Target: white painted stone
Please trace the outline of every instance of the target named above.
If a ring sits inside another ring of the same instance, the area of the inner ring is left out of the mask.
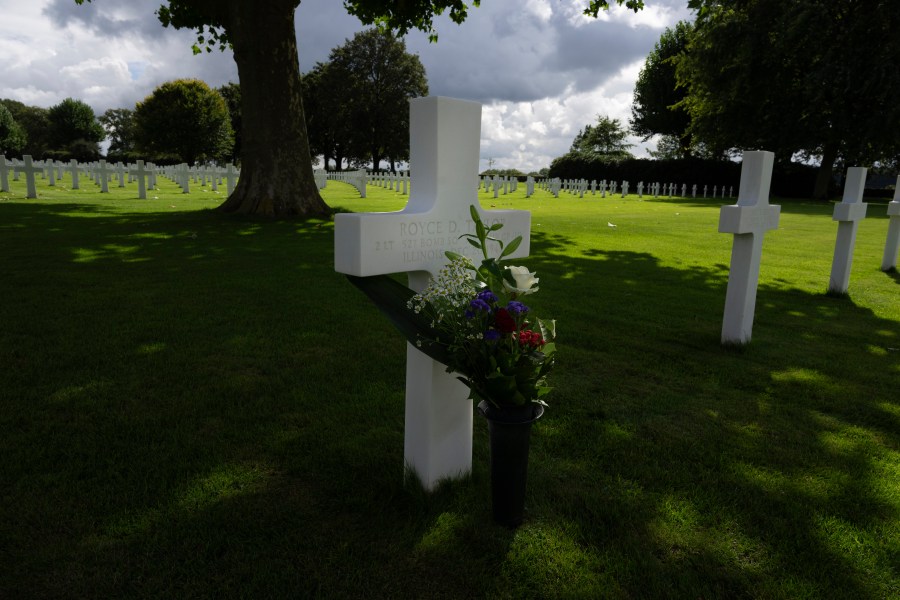
[[[842,202],[835,205],[833,213],[833,220],[839,222],[828,292],[842,294],[848,291],[853,258],[853,253],[859,222],[866,217],[867,205],[862,202],[866,178],[867,169],[863,167],[850,167],[847,171]]]
[[[481,107],[478,103],[442,97],[429,97],[410,100],[410,154],[415,166],[409,202],[402,211],[390,213],[344,213],[335,215],[335,269],[339,272],[359,276],[407,272],[411,289],[421,291],[447,260],[443,252],[452,250],[480,261],[478,251],[457,236],[475,230],[469,214],[469,205],[478,206],[476,189],[479,154]],[[469,391],[454,375],[446,373],[443,365],[432,360],[409,344],[407,355],[405,434],[405,459],[407,466],[415,471],[426,489],[432,490],[440,480],[465,474],[471,470],[473,406],[467,399]],[[502,222],[504,227],[495,234],[506,242],[521,234],[523,241],[513,257],[527,256],[529,250],[530,212],[509,210],[487,211],[477,208],[486,225]]]
[[[42,167],[34,163],[30,155],[24,155],[22,161],[21,165],[14,167],[15,172],[24,174],[26,178],[26,198],[33,199],[37,198],[35,174],[42,172]]]
[[[98,179],[98,183],[101,188],[101,193],[109,193],[108,184],[110,176],[113,174],[114,170],[108,165],[104,159],[101,159],[95,168],[94,171]]]
[[[780,215],[780,206],[768,204],[774,156],[770,151],[744,152],[737,204],[720,207],[719,233],[734,233],[734,238],[722,329],[722,343],[744,344],[751,340],[764,234],[770,230],[777,229]]]
[[[70,173],[72,181],[71,189],[80,189],[79,174],[79,165],[76,159],[71,159],[67,166],[65,166],[65,171]]]
[[[889,218],[889,222],[887,238],[881,267],[883,271],[887,271],[896,268],[898,257],[898,252],[900,252],[900,176],[898,176],[894,197],[887,207],[887,214]]]
[[[7,161],[5,155],[0,155],[0,192],[10,192],[9,179],[8,174],[12,167]]]
[[[147,169],[143,160],[138,160],[136,166],[128,171],[129,173],[135,176],[138,184],[138,199],[146,199],[146,178],[153,169]]]

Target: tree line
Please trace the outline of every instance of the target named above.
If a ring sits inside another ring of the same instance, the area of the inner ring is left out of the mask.
[[[648,56],[635,85],[630,131],[646,140],[661,135],[654,157],[667,159],[692,158],[727,160],[746,150],[769,150],[776,154],[776,172],[799,174],[809,182],[804,196],[827,198],[835,169],[861,165],[895,174],[900,164],[900,73],[895,66],[900,64],[900,12],[889,2],[850,2],[824,3],[817,0],[690,0],[698,16],[692,23],[684,21],[665,31]],[[627,158],[622,146],[603,152],[589,149],[577,137],[569,153],[551,165],[551,173],[592,162],[602,164]],[[597,125],[587,127],[578,135],[589,138],[610,125],[601,116]],[[817,173],[810,179],[798,163],[817,164]]]

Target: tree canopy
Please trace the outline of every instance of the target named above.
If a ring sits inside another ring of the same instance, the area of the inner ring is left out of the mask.
[[[111,142],[106,155],[109,160],[129,160],[136,157],[135,152],[134,111],[123,108],[106,110],[98,119],[106,134],[106,138]]]
[[[900,155],[900,140],[895,133],[900,125],[900,71],[900,39],[895,35],[900,27],[900,13],[892,3],[872,1],[825,3],[818,0],[783,2],[776,0],[693,0],[692,5],[700,10],[687,51],[678,59],[677,80],[688,89],[684,104],[692,119],[691,132],[710,147],[773,150],[781,163],[798,152],[821,158],[822,169],[814,194],[817,198],[825,195],[834,162],[839,159],[848,165],[867,165]]]
[[[25,146],[26,136],[24,129],[19,125],[5,105],[0,104],[0,154],[18,155]]]
[[[643,137],[645,141],[654,135],[675,136],[679,142],[679,154],[684,157],[689,157],[691,153],[690,116],[681,103],[686,96],[686,89],[678,86],[676,75],[676,60],[686,49],[692,27],[690,23],[681,20],[673,29],[667,27],[648,56],[635,84],[632,108],[631,128],[635,134]]]
[[[371,160],[376,171],[383,159],[388,159],[393,170],[395,162],[409,159],[409,98],[428,95],[428,85],[424,67],[417,56],[406,52],[405,43],[390,32],[370,29],[358,33],[344,44],[332,51],[330,57],[331,67],[343,81],[344,92],[332,98],[332,105],[340,102],[351,125],[348,153],[361,162]]]
[[[597,121],[594,125],[589,124],[579,131],[571,144],[570,152],[592,155],[610,160],[617,160],[625,158],[632,158],[632,154],[627,150],[633,146],[625,141],[628,135],[628,131],[624,127],[619,119],[598,114]]]
[[[36,159],[43,159],[49,147],[49,135],[50,125],[47,108],[26,105],[21,102],[9,99],[2,99],[0,101],[9,111],[16,122],[24,131],[26,141],[20,152],[22,154],[27,154]]]
[[[190,163],[201,161],[224,160],[230,156],[233,140],[229,114],[224,98],[201,80],[182,79],[164,83],[156,88],[152,94],[137,104],[134,112],[135,140],[138,149],[155,160],[166,159]]]
[[[49,141],[54,158],[86,160],[96,159],[99,155],[99,143],[105,136],[103,129],[97,120],[92,108],[83,101],[67,98],[48,109],[49,131]]]

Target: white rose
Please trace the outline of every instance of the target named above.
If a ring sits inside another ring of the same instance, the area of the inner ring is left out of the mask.
[[[519,294],[527,294],[535,292],[539,289],[537,286],[539,279],[535,277],[535,273],[529,271],[527,267],[521,266],[510,266],[506,268],[512,276],[515,281],[515,288],[504,279],[503,284],[507,292]]]

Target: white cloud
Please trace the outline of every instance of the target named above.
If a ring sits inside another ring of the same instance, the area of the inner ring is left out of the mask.
[[[586,0],[493,0],[469,11],[469,19],[459,27],[444,16],[437,20],[439,42],[431,45],[423,34],[415,32],[406,37],[408,50],[418,54],[426,68],[432,93],[476,100],[483,102],[482,169],[492,157],[498,166],[531,170],[546,166],[555,157],[567,151],[576,132],[602,114],[628,121],[634,82],[646,56],[664,28],[690,16],[682,0],[658,0],[637,13],[616,5],[595,20],[582,15]],[[78,6],[73,0],[0,0],[0,53],[4,64],[0,81],[0,96],[47,107],[69,97],[85,100],[99,114],[108,108],[131,107],[163,82],[182,77],[199,78],[216,87],[238,79],[231,52],[191,55],[194,32],[162,28],[154,13],[161,0],[98,0]],[[363,27],[334,0],[304,0],[295,12],[301,68],[306,71]]]

